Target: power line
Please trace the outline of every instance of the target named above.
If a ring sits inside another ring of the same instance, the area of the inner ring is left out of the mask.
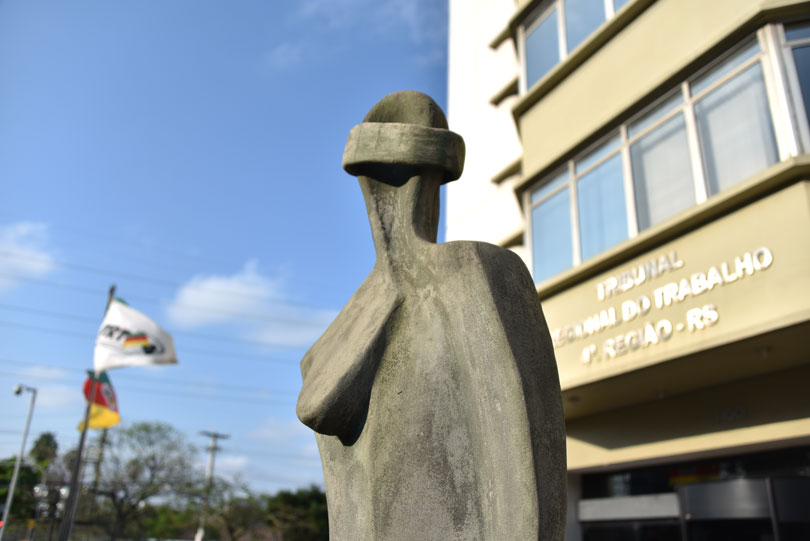
[[[123,271],[104,269],[64,261],[54,260],[50,258],[19,254],[14,252],[0,250],[0,257],[13,260],[43,261],[61,267],[89,273],[113,277],[118,279],[123,278],[135,281],[149,283],[174,288],[189,288],[187,284],[168,279],[145,276]],[[282,307],[294,307],[318,310],[332,310],[332,308],[289,300],[280,300],[268,295],[258,295],[234,291],[205,290],[206,294],[229,298],[238,297],[254,300],[265,300]],[[5,274],[8,278],[25,279],[26,277]]]
[[[196,393],[192,391],[180,391],[174,390],[170,391],[164,390],[125,385],[121,386],[115,385],[116,391],[133,391],[137,393],[158,395],[171,398],[193,398],[221,402],[229,402],[272,405],[287,405],[291,404],[291,400],[278,400],[230,396],[212,393]],[[57,381],[70,381],[63,378],[59,378],[50,376],[24,374],[16,372],[12,372],[0,371],[0,374],[33,379]]]
[[[71,320],[99,324],[99,319],[91,317],[39,309],[30,307],[0,303],[0,309],[24,313],[40,315],[62,319]],[[187,336],[206,340],[253,345],[272,346],[268,342],[259,340],[254,340],[235,338],[218,335],[212,335],[208,333],[198,333],[191,331],[180,330],[171,332],[172,336]]]
[[[174,306],[192,310],[224,315],[267,322],[306,323],[311,323],[311,319],[303,318],[285,317],[262,314],[249,313],[231,310],[225,310],[208,307],[201,305],[179,303]],[[46,286],[79,291],[97,296],[99,292],[95,289],[77,285],[46,280],[0,272],[0,277],[8,278]],[[149,297],[137,295],[126,295],[127,299],[133,299],[150,304],[162,305],[163,301]],[[301,306],[290,303],[284,304],[279,303],[275,306],[283,308],[287,307],[296,308]],[[315,309],[326,311],[331,309],[321,307]]]
[[[280,394],[290,394],[289,390],[273,389],[264,387],[224,384],[223,383],[198,380],[191,380],[175,378],[141,376],[127,374],[126,380],[134,379],[155,384],[184,384],[193,385],[197,387],[225,388],[237,391],[241,391]],[[69,370],[76,368],[62,365],[54,365],[30,361],[14,360],[0,357],[0,363],[12,364]]]
[[[52,328],[18,323],[16,322],[0,321],[0,326],[12,327],[22,329],[80,338],[87,340],[93,340],[93,336],[83,332]],[[246,360],[254,360],[264,362],[289,362],[284,360],[256,355],[243,354],[237,353],[205,350],[183,347],[183,352],[193,353],[210,356],[214,355],[226,358],[238,358]],[[258,342],[245,342],[254,345],[262,345],[267,347],[297,350],[303,349],[299,347],[283,344],[274,344],[256,341]],[[204,334],[199,336],[204,339]]]

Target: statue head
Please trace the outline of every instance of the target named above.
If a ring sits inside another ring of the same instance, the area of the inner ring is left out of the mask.
[[[463,139],[458,135],[448,130],[447,120],[440,107],[428,95],[415,91],[401,91],[387,95],[371,108],[363,122],[351,129],[343,156],[343,167],[351,175],[368,177],[395,186],[400,186],[425,169],[438,168],[443,171],[442,184],[457,179],[462,174],[465,150]]]

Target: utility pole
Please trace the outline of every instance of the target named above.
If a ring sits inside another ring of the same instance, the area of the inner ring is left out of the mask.
[[[208,509],[209,498],[212,485],[215,457],[216,452],[221,449],[217,444],[218,439],[227,439],[230,435],[209,431],[201,431],[200,434],[211,438],[211,442],[207,449],[209,452],[209,457],[206,471],[204,501],[200,514],[199,526],[195,536],[194,541],[202,541],[204,534],[206,513]]]

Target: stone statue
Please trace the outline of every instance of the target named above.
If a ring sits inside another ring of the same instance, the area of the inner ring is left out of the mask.
[[[384,97],[350,133],[344,154],[343,169],[359,178],[369,217],[377,256],[374,268],[339,315],[301,361],[303,384],[296,409],[300,420],[315,431],[323,464],[329,513],[330,538],[339,541],[380,540],[560,540],[563,536],[566,508],[565,485],[565,437],[560,387],[552,345],[533,282],[522,260],[510,251],[478,241],[436,244],[440,185],[461,176],[465,146],[460,136],[448,130],[444,114],[435,102],[424,94],[406,90]]]

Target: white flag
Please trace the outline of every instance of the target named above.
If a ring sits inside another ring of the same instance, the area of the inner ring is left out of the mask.
[[[94,369],[97,374],[107,369],[120,367],[178,363],[171,335],[146,316],[117,299],[112,299],[98,333],[94,353]]]

